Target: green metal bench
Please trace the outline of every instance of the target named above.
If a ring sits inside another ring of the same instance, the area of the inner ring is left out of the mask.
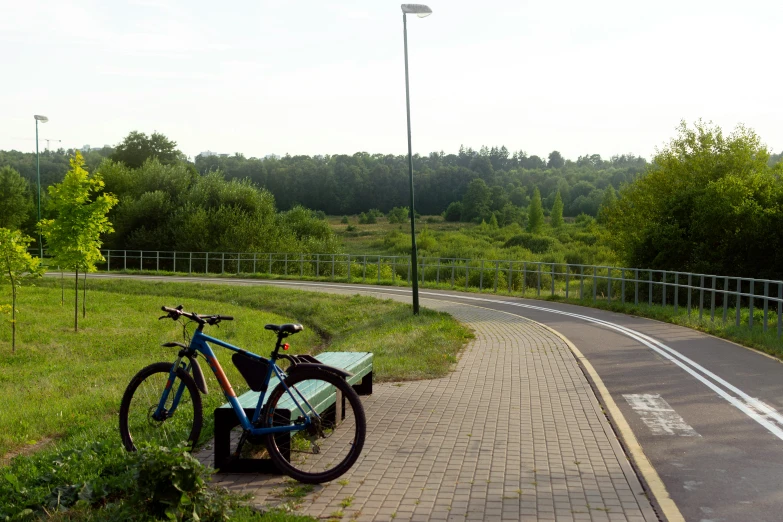
[[[266,473],[280,473],[269,458],[251,458],[233,457],[231,450],[231,430],[240,424],[230,404],[225,403],[214,411],[214,467],[222,472],[243,473],[247,472]],[[373,354],[368,352],[324,352],[315,356],[321,363],[343,369],[354,374],[346,380],[359,395],[370,395],[372,391],[372,383],[373,373],[372,368]],[[312,389],[306,397],[321,414],[336,403],[336,394],[333,387],[330,394],[324,394],[322,390]],[[248,417],[252,419],[260,392],[248,391],[237,398]],[[286,458],[290,458],[289,445],[291,433],[277,435],[277,444]],[[274,375],[270,382],[267,397],[280,381]],[[276,413],[285,414],[281,407],[286,404],[283,400],[276,409]]]

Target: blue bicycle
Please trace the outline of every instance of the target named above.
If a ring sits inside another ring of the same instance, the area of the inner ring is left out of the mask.
[[[282,340],[303,330],[300,324],[268,325],[264,326],[277,334],[277,341],[269,359],[257,355],[205,334],[203,327],[234,319],[230,316],[197,314],[163,306],[164,318],[182,323],[186,343],[170,342],[163,345],[180,348],[176,361],[155,363],[144,368],[132,379],[123,396],[120,411],[120,430],[124,446],[129,451],[135,451],[140,444],[172,446],[186,442],[192,451],[198,444],[203,422],[201,393],[207,394],[206,382],[197,358],[203,356],[217,379],[243,430],[234,455],[238,456],[245,443],[263,444],[269,456],[280,470],[300,482],[319,483],[333,480],[346,472],[356,461],[363,448],[366,431],[365,413],[358,395],[344,379],[350,373],[320,363],[312,357],[281,354],[289,348]],[[232,360],[253,391],[260,393],[251,419],[246,414],[208,342],[234,351]],[[281,358],[291,363],[285,372],[277,363]],[[191,339],[187,329],[190,324],[197,324]],[[274,380],[277,384],[267,398],[267,392]]]

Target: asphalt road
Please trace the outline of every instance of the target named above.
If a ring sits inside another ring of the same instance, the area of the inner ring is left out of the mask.
[[[605,311],[557,303],[498,296],[443,291],[421,290],[420,295],[429,299],[455,300],[520,315],[545,324],[567,337],[591,362],[686,521],[721,522],[783,521],[783,414],[783,364],[762,354],[686,328]],[[239,280],[216,280],[210,277],[209,282],[281,285],[314,289],[335,284],[283,281]],[[403,288],[336,284],[343,287],[364,288],[383,293],[410,294],[410,289]]]

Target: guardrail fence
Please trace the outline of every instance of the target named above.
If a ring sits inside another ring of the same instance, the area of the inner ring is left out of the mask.
[[[733,320],[737,326],[744,325],[753,328],[755,322],[761,322],[764,333],[775,323],[778,338],[783,334],[783,281],[734,277],[656,270],[573,264],[503,260],[481,260],[421,257],[418,268],[420,285],[428,287],[540,297],[546,295],[573,299],[670,306],[678,313],[679,307],[687,307],[688,317],[697,312],[700,320],[708,313],[710,321],[715,321],[716,313],[724,323]],[[181,252],[123,250],[102,250],[106,262],[100,267],[108,271],[175,272],[193,274],[252,274],[398,285],[410,284],[411,261],[409,256],[279,253]]]

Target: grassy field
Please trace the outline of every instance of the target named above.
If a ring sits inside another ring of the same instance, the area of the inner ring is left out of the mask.
[[[167,473],[206,477],[178,509],[201,509],[201,520],[224,520],[227,512],[233,521],[314,521],[282,510],[260,514],[246,507],[240,497],[208,486],[208,471],[195,460],[175,458],[154,448],[130,455],[122,449],[117,426],[119,402],[127,383],[138,370],[154,361],[173,361],[176,352],[159,344],[182,338],[181,327],[172,321],[158,321],[161,305],[183,304],[188,311],[233,315],[236,320],[211,329],[216,336],[266,356],[271,351],[275,336],[262,328],[267,323],[301,322],[306,330],[290,339],[292,353],[317,353],[325,350],[374,352],[374,378],[380,382],[443,376],[455,365],[458,354],[471,333],[448,315],[423,309],[418,317],[411,316],[409,305],[358,296],[339,296],[268,287],[113,280],[89,280],[86,318],[80,320],[79,333],[73,330],[73,291],[67,291],[62,306],[58,279],[44,279],[35,287],[24,287],[20,295],[17,349],[12,354],[8,321],[0,323],[0,471],[0,519],[107,520],[148,520],[149,499],[137,492],[142,485],[152,492],[171,485]],[[204,397],[204,440],[212,433],[212,410],[225,401],[210,371],[206,373],[210,393]],[[217,353],[236,392],[243,393],[248,388],[224,351]],[[301,500],[285,492],[297,490],[292,486],[281,493],[281,500],[294,509]],[[144,483],[139,472],[152,462],[157,474]],[[188,515],[177,519],[196,520]]]
[[[115,430],[120,397],[131,377],[145,365],[161,360],[174,361],[174,350],[159,346],[162,342],[182,339],[181,328],[172,321],[158,321],[160,306],[183,304],[187,310],[234,315],[237,320],[225,323],[211,332],[228,341],[264,355],[271,351],[274,336],[262,328],[266,323],[301,322],[307,329],[290,340],[293,353],[317,353],[324,350],[343,351],[372,351],[375,355],[375,378],[379,381],[431,378],[444,375],[453,366],[469,332],[447,315],[429,311],[413,318],[407,305],[357,296],[336,296],[265,287],[239,287],[222,285],[99,280],[89,281],[87,318],[80,320],[80,332],[73,332],[73,292],[66,292],[66,302],[61,307],[58,281],[47,279],[21,292],[16,354],[11,354],[10,329],[6,321],[0,333],[0,404],[19,404],[19,408],[0,408],[0,456],[53,440],[96,437]],[[225,352],[217,352],[236,391],[245,391],[246,386]],[[207,412],[224,401],[211,372],[206,372],[211,393],[204,398]]]
[[[441,216],[423,216],[416,222],[418,256],[496,260],[517,260],[580,264],[614,264],[618,261],[615,253],[604,243],[602,227],[591,218],[576,220],[570,219],[559,230],[546,225],[541,234],[529,234],[517,224],[496,228],[484,224],[445,222]],[[358,224],[356,217],[349,217],[347,224],[341,222],[342,217],[328,217],[328,222],[340,240],[344,253],[357,254],[410,255],[410,223],[392,224],[385,218],[379,218],[376,224]]]

